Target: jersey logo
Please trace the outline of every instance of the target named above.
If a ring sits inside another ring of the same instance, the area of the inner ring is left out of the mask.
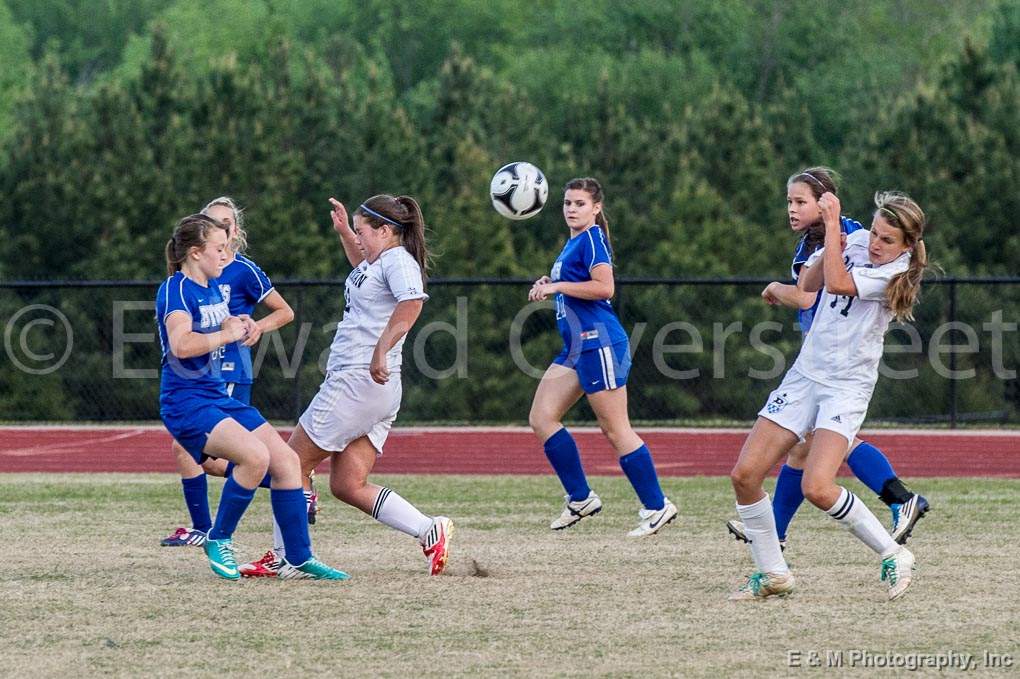
[[[224,320],[230,316],[228,305],[224,300],[215,304],[209,305],[203,305],[199,307],[200,315],[200,328],[204,329],[219,326]]]
[[[557,281],[560,279],[562,263],[561,261],[557,261],[554,265],[551,272],[551,276],[550,276],[553,281]]]
[[[842,423],[841,416],[837,415],[833,417],[832,416],[831,421],[838,423]]]
[[[580,340],[597,339],[599,336],[599,331],[596,329],[590,331],[580,332]]]
[[[366,281],[368,277],[366,273],[356,269],[351,272],[348,278],[348,282],[354,285],[355,287],[360,288],[365,281]]]
[[[223,298],[224,302],[229,303],[231,295],[231,288],[230,284],[220,284],[218,287]]]
[[[788,405],[787,394],[785,393],[776,396],[767,404],[767,412],[770,414],[775,414],[780,412]]]

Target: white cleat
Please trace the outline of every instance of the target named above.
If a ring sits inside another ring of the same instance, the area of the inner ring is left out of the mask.
[[[732,601],[746,601],[761,600],[773,596],[784,598],[788,596],[793,592],[795,583],[792,573],[788,572],[784,574],[757,572],[748,577],[742,585],[727,598]]]
[[[637,527],[628,533],[628,537],[644,537],[654,535],[663,527],[676,519],[678,512],[677,507],[670,501],[666,498],[663,508],[658,510],[651,510],[643,508],[639,512],[640,522]]]
[[[602,510],[602,501],[594,491],[590,491],[588,497],[582,500],[574,502],[570,500],[569,495],[565,496],[565,507],[560,516],[555,519],[550,525],[550,528],[554,530],[561,530],[571,526],[580,521],[581,519],[593,516]]]
[[[902,545],[897,553],[882,561],[881,574],[881,580],[888,582],[888,594],[889,600],[893,600],[903,595],[911,584],[915,559],[913,554]]]
[[[420,542],[423,552],[429,563],[429,574],[435,576],[442,574],[447,565],[450,552],[450,544],[454,530],[453,522],[447,517],[438,516],[433,519],[432,526]]]

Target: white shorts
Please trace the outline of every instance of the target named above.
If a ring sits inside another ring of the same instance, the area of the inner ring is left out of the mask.
[[[373,381],[367,367],[359,367],[328,372],[319,390],[300,418],[299,423],[312,441],[324,451],[342,452],[351,442],[366,435],[378,453],[382,454],[383,446],[400,407],[402,391],[400,375],[398,371],[391,372],[388,382],[382,385]]]
[[[771,393],[765,406],[757,414],[794,433],[803,441],[806,435],[816,429],[831,430],[847,438],[848,444],[855,438],[865,420],[871,394],[821,383],[808,378],[794,368],[787,372],[779,387]]]

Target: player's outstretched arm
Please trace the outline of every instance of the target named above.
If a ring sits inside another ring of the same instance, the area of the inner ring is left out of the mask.
[[[330,214],[334,229],[337,233],[346,256],[352,267],[356,267],[363,261],[364,257],[358,244],[353,230],[350,225],[348,214],[343,204],[331,197],[329,201],[333,207]]]

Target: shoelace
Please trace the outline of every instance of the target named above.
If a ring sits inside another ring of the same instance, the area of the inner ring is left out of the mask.
[[[884,581],[888,580],[891,585],[895,585],[897,580],[896,567],[896,563],[894,558],[891,558],[883,560],[882,564],[880,581]]]
[[[236,567],[237,565],[234,553],[234,544],[230,541],[224,542],[217,543],[217,549],[220,557],[220,561],[225,565],[231,567]]]
[[[753,594],[757,596],[767,578],[766,574],[761,572],[757,572],[748,577],[746,582],[741,589],[750,590]]]

